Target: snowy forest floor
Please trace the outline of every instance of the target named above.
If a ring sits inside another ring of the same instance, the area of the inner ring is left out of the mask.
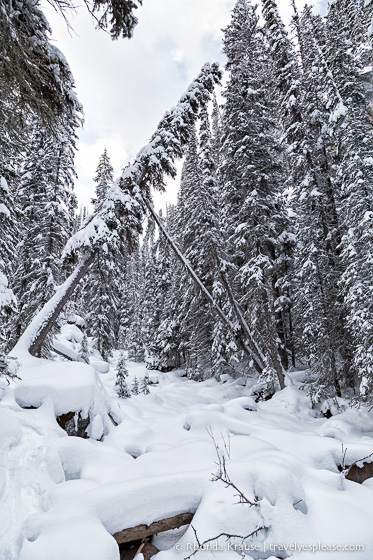
[[[159,560],[182,560],[197,550],[196,533],[201,543],[222,533],[247,535],[262,526],[258,533],[244,542],[246,557],[262,559],[291,557],[298,560],[337,558],[372,560],[373,556],[373,478],[360,485],[346,479],[337,471],[346,448],[346,465],[373,453],[373,418],[365,409],[349,409],[327,420],[312,408],[308,395],[299,389],[299,375],[293,373],[293,383],[268,401],[255,403],[242,380],[196,382],[182,377],[183,371],[166,373],[150,372],[151,394],[118,399],[115,392],[115,370],[99,375],[87,364],[30,359],[19,373],[23,381],[3,383],[0,398],[0,560],[119,560],[118,546],[111,535],[120,530],[186,512],[196,512],[191,526],[158,535],[152,541],[161,551],[155,558]],[[222,537],[194,555],[197,560],[238,560],[241,540]],[[54,418],[72,411],[90,416],[90,439],[67,436]],[[225,457],[228,477],[253,505],[238,503],[237,490],[211,477],[218,472],[216,444]],[[327,546],[364,545],[361,551],[284,550],[287,545]],[[135,375],[140,380],[146,372],[144,364],[128,362],[129,387]]]

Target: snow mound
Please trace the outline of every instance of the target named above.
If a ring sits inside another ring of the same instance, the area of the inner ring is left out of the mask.
[[[53,409],[55,417],[70,413],[79,413],[81,418],[90,420],[88,431],[89,436],[99,440],[104,433],[108,432],[112,423],[108,415],[108,396],[94,368],[84,363],[72,362],[50,362],[46,360],[35,360],[28,367],[20,369],[18,373],[20,380],[12,381],[8,389],[4,391],[3,403],[15,401],[21,408],[38,408],[45,404]]]

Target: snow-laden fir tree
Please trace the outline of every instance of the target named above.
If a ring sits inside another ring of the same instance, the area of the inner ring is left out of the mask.
[[[89,352],[88,339],[87,334],[85,328],[84,330],[82,340],[80,344],[80,348],[79,357],[80,361],[82,361],[88,364],[90,363],[89,358]]]
[[[126,358],[124,352],[120,352],[120,353],[117,365],[117,372],[119,372],[122,376],[127,377],[129,376],[128,371],[126,363]]]
[[[100,208],[100,207],[108,192],[108,190],[114,181],[114,170],[110,162],[110,158],[108,154],[107,149],[105,147],[103,154],[100,156],[98,165],[96,170],[96,174],[94,178],[94,182],[96,183],[95,190],[96,196],[92,201],[96,209]]]
[[[125,358],[123,353],[121,353],[116,369],[116,379],[115,386],[117,394],[121,398],[131,398],[131,393],[127,385],[126,379],[128,376],[128,370],[126,364]]]
[[[361,69],[356,58],[351,55],[350,42],[345,30],[339,26],[342,7],[339,0],[330,6],[327,18],[327,41],[325,47],[326,60],[335,85],[335,92],[330,101],[333,111],[331,118],[333,125],[333,134],[339,149],[338,155],[340,164],[336,176],[336,183],[341,192],[340,211],[343,234],[341,245],[341,258],[343,274],[340,284],[347,324],[353,343],[353,370],[361,383],[360,395],[365,400],[371,399],[371,388],[373,384],[373,258],[372,254],[373,238],[372,220],[373,216],[373,135],[372,122],[366,104],[364,86],[360,77]]]
[[[133,380],[132,388],[131,391],[133,395],[138,395],[139,393],[139,386],[138,381],[136,375]]]
[[[149,375],[146,373],[144,377],[141,382],[141,386],[140,387],[139,392],[145,395],[147,395],[150,393],[149,384]]]
[[[178,216],[179,242],[186,258],[208,290],[212,292],[215,272],[217,268],[217,253],[216,246],[218,242],[217,227],[217,199],[214,173],[215,169],[212,150],[210,124],[206,108],[201,110],[200,141],[200,148],[198,144],[195,130],[191,137],[186,158],[183,166],[177,210]],[[189,367],[193,370],[204,362],[207,367],[211,368],[211,351],[214,322],[209,305],[188,277],[184,279],[181,306],[179,312],[179,320],[183,340],[182,349],[186,355]]]
[[[159,327],[161,307],[159,300],[162,296],[159,285],[161,278],[157,273],[156,266],[156,254],[155,225],[153,220],[149,218],[145,235],[143,240],[141,253],[142,267],[144,276],[143,283],[144,291],[143,295],[142,316],[142,336],[145,350],[146,362],[152,364],[156,359],[156,349],[155,338],[157,330]]]
[[[125,241],[119,238],[114,246],[104,244],[96,250],[93,266],[83,288],[83,305],[86,312],[85,317],[89,334],[95,338],[97,348],[106,360],[117,344],[120,321],[120,301],[123,282],[123,272],[126,249]],[[93,201],[96,212],[101,209],[113,184],[113,169],[106,149],[100,158],[94,179],[96,186],[96,195]]]
[[[296,212],[298,245],[296,253],[294,277],[296,285],[304,288],[295,290],[296,333],[301,355],[305,355],[311,367],[321,375],[312,389],[316,393],[340,394],[343,381],[349,368],[349,341],[343,314],[341,310],[338,284],[341,274],[339,255],[339,246],[341,238],[341,227],[338,211],[339,193],[334,181],[335,152],[329,126],[330,114],[330,103],[325,93],[325,86],[329,75],[320,47],[325,35],[324,25],[319,17],[314,17],[310,9],[306,7],[300,19],[296,16],[298,41],[301,47],[302,63],[297,99],[300,112],[297,134],[293,134],[293,143],[296,147],[289,158],[293,171],[293,206]]]
[[[16,326],[17,337],[21,334],[30,320],[54,293],[56,287],[64,280],[61,257],[64,246],[72,233],[73,223],[72,210],[77,203],[73,190],[74,168],[75,132],[78,121],[70,122],[63,120],[57,137],[44,129],[41,123],[36,122],[25,161],[19,193],[23,214],[23,238],[18,249],[17,269],[15,273],[15,290],[19,303],[19,315]]]
[[[223,137],[223,159],[220,172],[222,179],[223,222],[229,255],[230,265],[227,270],[229,278],[246,320],[260,342],[262,352],[266,359],[269,378],[271,369],[277,376],[280,386],[284,386],[283,367],[288,368],[287,344],[284,315],[286,304],[286,294],[280,292],[284,271],[281,265],[283,249],[281,239],[288,225],[287,216],[280,196],[283,179],[281,171],[280,149],[276,140],[275,123],[271,117],[275,111],[269,96],[271,82],[267,74],[269,63],[261,33],[258,27],[258,17],[253,6],[246,0],[239,0],[234,8],[231,22],[225,32],[224,49],[227,56],[227,68],[230,74],[225,94],[226,100],[222,121]]]
[[[128,354],[128,358],[136,362],[140,362],[144,360],[144,349],[142,325],[144,286],[144,277],[142,263],[138,247],[130,256],[127,263],[126,276],[127,283],[124,287],[124,296],[127,300],[125,309],[126,313],[126,317],[121,318],[123,320],[128,318],[128,322],[126,326],[126,335],[124,341],[124,346]]]
[[[17,309],[17,305],[15,297],[8,280],[11,276],[15,248],[14,243],[16,239],[17,225],[14,213],[14,201],[5,177],[1,174],[0,179],[0,224],[2,239],[0,251],[0,321],[1,325],[0,336],[0,352],[4,350],[8,346],[9,330],[9,325],[11,320],[14,316]]]

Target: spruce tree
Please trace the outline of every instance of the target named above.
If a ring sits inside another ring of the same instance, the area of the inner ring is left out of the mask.
[[[149,386],[149,375],[147,374],[146,373],[141,383],[141,388],[140,386],[139,392],[145,395],[147,395],[150,393]]]
[[[118,237],[114,245],[103,244],[96,252],[93,266],[83,289],[83,296],[84,308],[88,310],[86,317],[87,324],[90,335],[95,337],[97,348],[106,360],[111,352],[117,346],[120,323],[120,302],[123,283],[123,263],[126,253],[126,242]],[[113,169],[106,149],[100,158],[94,180],[96,184],[96,196],[93,200],[96,212],[101,211],[113,182]]]
[[[94,178],[96,185],[95,189],[96,195],[92,202],[93,202],[96,210],[99,209],[103,201],[107,195],[108,190],[114,181],[114,171],[112,166],[110,163],[110,159],[108,155],[107,149],[105,148],[103,153],[100,158],[96,171],[96,174]]]
[[[139,387],[137,377],[135,376],[133,381],[132,390],[133,391],[131,391],[133,395],[138,395],[139,393]]]
[[[82,361],[88,364],[90,363],[89,356],[88,338],[85,329],[84,330],[83,337],[80,346],[80,350],[79,355],[80,361]]]
[[[126,380],[128,376],[128,371],[124,354],[121,351],[117,365],[116,370],[116,380],[115,385],[117,394],[121,398],[131,398],[131,393],[128,388]]]
[[[367,400],[371,399],[371,389],[373,381],[373,333],[372,288],[373,273],[371,248],[373,240],[371,223],[373,214],[373,161],[371,156],[373,148],[372,122],[366,106],[364,86],[360,77],[359,61],[351,55],[349,38],[347,30],[338,24],[344,4],[339,1],[330,6],[327,18],[327,41],[325,47],[325,57],[335,85],[335,90],[332,119],[334,124],[333,133],[336,142],[338,142],[340,163],[336,176],[336,183],[341,191],[340,210],[343,233],[341,244],[341,258],[343,273],[340,284],[347,324],[353,340],[353,370],[361,383],[361,398]]]
[[[269,377],[270,367],[274,369],[281,387],[285,386],[282,367],[288,368],[288,361],[283,311],[286,297],[280,290],[283,272],[281,264],[283,250],[281,240],[289,224],[281,197],[282,181],[280,152],[271,115],[275,111],[269,96],[270,84],[267,74],[269,63],[258,25],[258,17],[253,6],[246,0],[239,0],[233,10],[231,23],[225,32],[224,49],[227,56],[227,68],[230,73],[225,95],[226,99],[222,121],[223,135],[223,160],[220,171],[222,179],[223,225],[228,247],[230,264],[226,270],[236,298],[240,303],[246,320],[261,342],[261,348],[267,359]]]
[[[75,131],[78,121],[69,122],[62,120],[58,137],[45,130],[40,122],[36,122],[33,134],[26,157],[19,193],[23,216],[23,238],[18,250],[17,268],[15,274],[15,290],[19,303],[19,315],[16,326],[17,337],[21,334],[30,320],[53,294],[56,287],[64,280],[61,257],[64,246],[72,233],[73,223],[71,212],[77,202],[73,191],[74,169]]]

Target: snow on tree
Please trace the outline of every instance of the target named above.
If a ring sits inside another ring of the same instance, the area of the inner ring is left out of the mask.
[[[114,245],[105,244],[97,248],[93,265],[82,290],[82,301],[86,312],[85,316],[90,334],[96,339],[96,346],[106,360],[117,343],[120,318],[120,306],[121,290],[123,282],[123,259],[127,252],[125,240],[117,239]],[[113,184],[113,169],[106,149],[100,158],[94,180],[96,184],[96,197],[93,201],[96,211],[100,209],[105,202],[109,190]]]
[[[124,352],[120,352],[119,360],[118,361],[117,366],[117,370],[122,376],[127,377],[128,375],[128,371],[126,363],[126,358]]]
[[[149,375],[147,374],[145,374],[144,379],[143,377],[139,391],[139,392],[145,395],[147,395],[150,393],[149,384]]]
[[[120,398],[131,398],[131,393],[128,388],[126,380],[126,377],[128,377],[128,370],[126,365],[126,361],[123,353],[121,353],[118,362],[116,369],[116,380],[115,385],[117,393]]]
[[[135,376],[133,380],[133,382],[131,391],[133,395],[138,395],[139,393],[139,387],[137,377]]]
[[[19,313],[16,326],[17,337],[21,334],[32,318],[53,295],[56,287],[63,281],[61,254],[66,243],[72,233],[73,224],[72,210],[76,204],[76,198],[73,190],[74,168],[75,130],[79,121],[67,122],[62,119],[58,138],[47,131],[39,122],[35,123],[34,132],[26,156],[19,194],[24,220],[22,233],[23,237],[19,247],[15,279],[15,290],[19,303]]]
[[[11,193],[6,180],[3,176],[0,176],[0,223],[2,235],[2,240],[0,252],[0,317],[3,323],[17,310],[17,303],[12,289],[9,287],[7,275],[11,274],[11,268],[14,255],[14,239],[17,228],[13,211],[13,206]],[[2,328],[0,336],[0,343],[1,347],[6,343],[5,332]]]
[[[127,167],[119,180],[110,189],[101,209],[93,215],[83,228],[70,239],[65,248],[63,257],[72,259],[81,250],[83,254],[78,265],[65,283],[44,307],[29,325],[18,344],[18,348],[28,348],[32,354],[39,350],[60,312],[69,299],[81,279],[85,275],[93,261],[98,248],[104,244],[115,247],[125,237],[130,250],[141,230],[144,202],[149,208],[150,186],[162,190],[166,187],[164,175],[176,176],[175,159],[182,157],[185,145],[188,140],[190,127],[197,118],[200,106],[206,103],[214,86],[220,79],[220,71],[217,65],[206,64],[199,75],[189,87],[176,106],[164,116],[147,146],[140,151],[133,164]]]
[[[80,346],[80,350],[79,355],[80,361],[82,361],[88,364],[90,363],[89,356],[88,338],[87,335],[85,328],[84,330],[83,337]]]
[[[352,338],[353,348],[352,366],[360,382],[364,379],[364,386],[361,396],[364,400],[371,398],[370,389],[373,385],[373,312],[372,308],[373,284],[372,248],[373,240],[372,224],[373,214],[373,137],[372,122],[366,106],[364,86],[361,82],[359,64],[350,52],[350,42],[345,30],[339,26],[341,7],[339,2],[330,6],[327,18],[327,42],[325,48],[325,56],[336,87],[331,118],[335,139],[338,143],[340,163],[336,176],[336,183],[341,191],[340,213],[343,230],[341,245],[341,259],[343,267],[343,274],[340,284],[347,325]]]
[[[114,170],[110,162],[110,158],[108,154],[106,147],[103,153],[100,157],[98,165],[96,170],[96,174],[94,178],[96,185],[95,189],[96,197],[93,202],[97,210],[106,197],[108,190],[114,181]]]
[[[142,325],[143,323],[143,309],[144,287],[144,280],[142,264],[140,256],[139,248],[131,254],[127,264],[127,271],[126,275],[127,281],[125,292],[125,296],[130,303],[131,308],[128,313],[130,313],[126,336],[123,342],[128,354],[129,359],[141,363],[144,359],[144,345]]]
[[[287,368],[288,364],[283,312],[284,295],[279,292],[281,270],[279,261],[282,253],[280,238],[287,226],[287,217],[281,198],[281,190],[283,179],[281,172],[280,150],[274,132],[272,116],[274,109],[267,92],[271,90],[267,74],[269,63],[254,7],[247,0],[239,0],[234,9],[231,22],[225,33],[224,48],[227,55],[227,65],[230,75],[225,94],[226,100],[222,122],[224,156],[220,171],[222,179],[223,225],[228,247],[230,266],[226,267],[226,273],[243,310],[245,319],[254,332],[269,365],[275,369],[281,387],[285,386],[282,367]]]

